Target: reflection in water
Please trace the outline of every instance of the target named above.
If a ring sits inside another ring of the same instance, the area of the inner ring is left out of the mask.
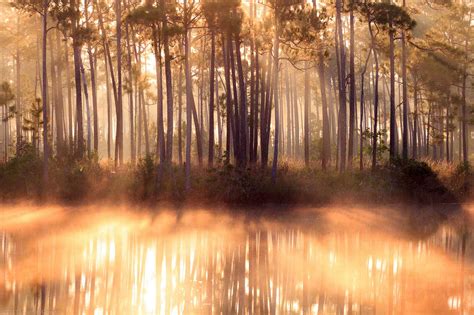
[[[386,225],[375,228],[355,222],[353,213],[342,220],[338,211],[337,223],[329,215],[320,217],[311,224],[264,222],[194,211],[177,219],[171,212],[155,216],[122,212],[94,212],[90,210],[36,209],[26,207],[4,210],[0,216],[1,237],[0,314],[302,314],[474,314],[469,261],[464,264],[464,256],[470,256],[466,233],[460,234],[447,226],[440,227],[436,233],[424,240],[411,239],[386,231]]]

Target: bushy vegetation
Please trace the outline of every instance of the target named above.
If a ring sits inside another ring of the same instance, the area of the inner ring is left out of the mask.
[[[4,200],[29,199],[37,200],[43,198],[64,202],[92,202],[100,200],[156,203],[162,201],[168,202],[213,203],[252,205],[271,204],[291,204],[320,205],[332,203],[398,203],[403,202],[431,204],[435,203],[463,201],[470,197],[470,183],[473,178],[468,164],[454,166],[429,162],[397,159],[374,170],[357,170],[341,173],[331,170],[324,171],[317,167],[305,167],[287,162],[281,162],[277,179],[272,181],[270,170],[257,167],[238,168],[232,165],[223,163],[211,169],[195,167],[193,173],[191,191],[184,191],[184,166],[170,165],[157,166],[152,156],[147,156],[136,163],[117,168],[111,163],[99,162],[96,156],[78,159],[71,155],[66,155],[61,158],[53,158],[50,162],[50,174],[47,191],[42,181],[42,162],[31,146],[25,146],[17,156],[0,166],[0,197]]]

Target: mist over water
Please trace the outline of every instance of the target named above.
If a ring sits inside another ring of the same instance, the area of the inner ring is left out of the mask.
[[[163,210],[157,212],[100,205],[76,208],[21,205],[3,208],[0,213],[1,246],[0,271],[0,314],[294,314],[474,314],[472,279],[472,245],[470,241],[469,206],[465,211],[438,222],[427,223],[424,217],[418,221],[416,217],[407,218],[401,211],[384,208],[376,209],[350,208],[298,209],[274,216],[257,216],[217,209]],[[423,217],[423,208],[417,214]]]

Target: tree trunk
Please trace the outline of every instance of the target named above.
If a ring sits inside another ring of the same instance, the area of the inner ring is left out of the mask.
[[[374,119],[373,123],[372,156],[372,169],[375,169],[377,162],[377,152],[378,132],[377,128],[378,120],[378,113],[379,97],[378,93],[379,75],[379,66],[378,57],[375,45],[375,38],[372,29],[370,21],[369,23],[369,30],[371,38],[372,44],[372,48],[374,55],[375,68],[374,89]]]
[[[247,97],[246,88],[243,70],[241,53],[240,50],[240,38],[236,33],[235,40],[236,51],[237,67],[238,75],[239,79],[240,101],[240,116],[239,114],[240,122],[240,146],[239,144],[240,150],[241,166],[245,167],[247,163],[248,155],[247,145],[248,143],[248,135],[247,131],[248,127],[247,110],[247,103],[246,99]]]
[[[16,122],[16,155],[19,155],[22,144],[22,117],[21,94],[21,63],[20,52],[19,41],[16,41],[16,54],[15,58],[16,72],[16,89],[15,106],[16,116],[15,114]],[[20,14],[17,14],[17,35],[20,36]]]
[[[111,102],[110,83],[108,65],[107,60],[107,56],[104,56],[104,63],[106,87],[106,93],[107,115],[107,154],[109,161],[111,158],[111,150],[112,134],[111,136],[112,130],[111,131],[112,125],[112,121],[111,114],[112,116]]]
[[[49,0],[43,0],[42,17],[42,105],[43,113],[42,111],[43,119],[43,184],[47,185],[48,181],[48,164],[49,156],[48,133],[48,105],[47,90],[48,86],[47,71],[47,30],[48,8]],[[47,186],[42,186],[46,189]]]
[[[173,149],[173,123],[174,125],[173,114],[174,111],[173,104],[172,73],[171,72],[171,58],[169,46],[169,36],[168,23],[166,13],[165,0],[161,0],[161,5],[165,12],[163,19],[162,27],[163,31],[163,40],[165,63],[166,91],[167,101],[167,129],[166,152],[166,160],[168,163],[172,163]]]
[[[193,104],[192,95],[192,84],[191,71],[189,62],[190,54],[189,31],[187,28],[184,35],[185,64],[185,69],[186,91],[186,147],[185,182],[185,188],[188,192],[191,187],[191,152],[192,138],[191,140],[192,132],[192,108]],[[186,10],[187,4],[187,0],[184,0],[184,5]]]
[[[61,51],[60,38],[60,34],[58,30],[56,33],[56,43],[57,65],[56,63],[57,71],[56,75],[57,77],[57,95],[56,114],[57,132],[56,130],[57,136],[57,148],[58,154],[63,153],[64,149],[64,139],[65,141],[64,134],[65,127],[64,118],[64,111],[63,90],[62,71],[63,63]]]
[[[278,9],[275,9],[275,30],[273,48],[273,60],[274,64],[273,81],[274,104],[275,108],[275,116],[274,149],[272,169],[271,177],[273,183],[275,183],[277,174],[278,160],[279,141],[280,125],[279,118],[280,114],[279,105],[279,56],[280,32],[280,27],[279,18],[277,12]]]
[[[118,161],[119,165],[123,165],[123,117],[122,94],[122,48],[121,43],[122,37],[121,35],[122,31],[121,26],[122,16],[121,0],[117,0],[116,3],[116,12],[117,50],[117,105],[116,110],[117,114],[116,146],[118,151]],[[116,166],[117,164],[117,156],[116,158]]]
[[[226,131],[227,129],[226,136],[226,163],[230,162],[232,143],[231,145],[232,139],[231,139],[235,134],[235,130],[234,125],[232,103],[231,89],[230,74],[230,64],[229,66],[230,61],[228,49],[226,44],[226,37],[223,35],[222,42],[223,47],[222,47],[224,63],[226,95]]]
[[[132,62],[132,58],[131,45],[130,41],[129,26],[127,22],[125,30],[126,32],[127,59],[128,85],[129,101],[130,135],[130,143],[131,161],[134,165],[136,158],[135,131],[135,126],[134,122],[135,118],[134,109],[134,96],[133,81]]]
[[[355,59],[354,55],[355,47],[355,29],[354,13],[354,9],[351,3],[350,12],[350,59],[349,63],[350,79],[349,104],[349,128],[348,151],[348,168],[351,169],[352,167],[354,151],[354,136],[356,109],[356,93],[355,70]]]
[[[414,97],[413,95],[414,103],[413,129],[412,152],[412,157],[413,159],[417,159],[418,151],[418,138],[417,140],[418,132],[418,85],[417,78],[416,74],[413,74],[413,81]]]
[[[328,115],[328,107],[326,93],[326,82],[325,73],[324,56],[322,51],[318,51],[318,72],[320,88],[321,95],[322,109],[322,121],[323,125],[322,136],[323,145],[322,152],[322,168],[326,170],[327,165],[331,158],[331,144],[330,123]],[[305,116],[305,126],[307,123],[307,119]]]
[[[336,0],[336,10],[337,32],[337,40],[340,53],[339,59],[340,61],[340,69],[338,74],[339,82],[339,104],[340,106],[338,123],[339,153],[339,171],[341,172],[345,170],[346,158],[346,133],[347,135],[346,126],[347,122],[346,115],[346,73],[345,64],[346,62],[343,33],[342,28],[343,28],[341,15],[342,7],[342,0]]]
[[[214,84],[215,76],[215,34],[213,30],[211,30],[211,58],[210,63],[209,86],[209,132],[208,165],[211,169],[213,167],[214,157],[214,114],[214,94],[215,82]]]
[[[83,86],[84,94],[86,109],[86,113],[87,133],[87,151],[89,157],[91,153],[91,135],[92,131],[91,126],[91,122],[90,109],[88,91],[87,84],[87,80],[85,75],[85,71],[81,59],[80,64],[81,62],[80,68]]]
[[[182,165],[183,161],[182,138],[182,89],[182,66],[179,67],[178,84],[178,160],[180,165]]]
[[[310,108],[311,104],[310,93],[310,88],[309,83],[310,85],[309,71],[307,68],[304,73],[304,154],[305,166],[308,167],[310,160],[310,141],[309,122]],[[323,146],[322,162],[323,160],[323,168],[325,168],[326,164],[325,154]],[[323,98],[323,116],[324,114],[324,108],[325,106],[324,101],[325,101]],[[323,129],[325,122],[323,117],[323,119]],[[323,130],[323,142],[325,135]],[[321,76],[320,79],[321,81]],[[325,93],[324,96],[325,98]],[[323,94],[323,90],[322,91]]]
[[[396,117],[395,96],[395,73],[394,58],[395,60],[394,53],[394,32],[389,30],[389,38],[390,72],[390,136],[389,153],[390,159],[394,159],[396,155]]]
[[[401,51],[402,58],[401,62],[402,72],[402,84],[403,114],[403,121],[402,144],[402,148],[403,150],[402,155],[403,159],[408,159],[408,93],[407,70],[407,54],[406,39],[406,35],[404,30],[402,30],[401,37],[402,53]],[[405,8],[406,5],[405,0],[403,0],[403,7]]]

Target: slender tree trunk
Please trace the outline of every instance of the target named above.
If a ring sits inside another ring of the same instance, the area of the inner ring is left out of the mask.
[[[62,72],[63,64],[60,41],[60,35],[59,31],[56,31],[56,46],[57,62],[56,66],[57,86],[57,102],[56,106],[57,138],[57,148],[58,154],[63,153],[64,149],[64,143],[65,139],[64,134],[65,127],[64,118],[64,109]]]
[[[237,64],[237,68],[239,80],[240,100],[240,112],[239,116],[240,120],[240,151],[241,163],[242,167],[246,167],[248,156],[247,143],[248,145],[248,131],[247,133],[248,126],[247,97],[246,88],[243,70],[241,53],[240,50],[240,39],[237,34],[235,37],[236,54]]]
[[[417,78],[416,74],[413,74],[413,81],[414,97],[413,95],[414,103],[413,129],[412,152],[412,157],[413,159],[417,159],[418,151],[418,120],[418,85]]]
[[[192,95],[192,84],[191,71],[189,62],[190,54],[189,31],[187,28],[184,37],[185,63],[185,69],[186,91],[186,149],[185,182],[185,187],[188,191],[191,187],[191,152],[192,138],[191,140],[192,132],[192,108],[193,104]],[[187,4],[187,0],[184,0],[184,5],[186,10]]]
[[[46,189],[48,181],[49,170],[48,165],[49,157],[48,128],[48,104],[47,91],[48,87],[47,68],[47,30],[48,8],[49,4],[48,0],[43,0],[42,17],[42,105],[43,113],[42,111],[43,119],[43,179],[44,189]]]
[[[111,158],[111,153],[112,131],[112,113],[110,85],[109,73],[107,60],[107,56],[104,56],[104,63],[106,87],[106,93],[107,115],[107,154],[109,161]]]
[[[288,69],[289,65],[287,64],[285,68],[285,93],[286,99],[285,97],[286,105],[286,127],[287,131],[286,144],[286,153],[287,157],[291,157],[292,144],[292,140],[291,121],[292,117],[291,112],[291,103],[290,90],[289,77],[289,73]]]
[[[215,82],[214,84],[215,78],[215,35],[214,30],[211,30],[211,53],[209,81],[209,132],[208,165],[211,169],[213,167],[214,157],[214,148],[215,144],[214,139],[214,94]]]
[[[260,66],[259,59],[258,46],[255,46],[255,80],[254,85],[255,87],[253,103],[254,101],[254,110],[253,127],[254,131],[253,138],[253,157],[252,161],[254,164],[257,160],[258,152],[257,153],[258,147],[258,133],[259,127],[258,129],[259,123],[259,106],[260,82]],[[260,110],[260,120],[262,116],[262,112]],[[260,105],[260,109],[262,108]]]
[[[232,133],[233,141],[234,155],[237,165],[241,167],[242,159],[241,154],[242,152],[240,147],[241,143],[240,137],[241,135],[240,113],[239,106],[239,100],[237,86],[237,80],[236,76],[235,65],[234,50],[232,42],[232,34],[228,31],[227,42],[227,51],[229,55],[228,63],[230,61],[230,68],[232,79],[233,105],[233,115],[231,116],[233,123],[233,135]]]
[[[217,111],[216,111],[218,127],[218,156],[221,161],[222,157],[222,153],[223,141],[222,135],[223,131],[222,126],[222,116],[219,98],[219,84],[218,79],[220,75],[219,76],[218,70],[216,70],[217,76],[216,74],[215,85],[215,95],[216,107]]]
[[[378,86],[379,84],[379,66],[378,57],[375,45],[375,39],[371,25],[371,22],[369,22],[369,30],[371,38],[372,44],[372,48],[374,55],[375,68],[374,89],[374,118],[373,123],[372,156],[372,169],[375,169],[377,162],[377,156],[378,128],[377,130],[378,124],[378,118],[379,96]]]
[[[91,136],[92,132],[91,123],[91,117],[90,112],[89,97],[88,92],[87,81],[84,68],[81,59],[80,63],[81,62],[80,68],[83,86],[85,103],[86,107],[86,113],[87,135],[87,151],[89,157],[91,153]]]
[[[134,109],[134,97],[133,82],[134,76],[133,78],[132,63],[132,57],[130,37],[129,30],[129,24],[127,23],[125,28],[126,34],[127,58],[128,85],[129,100],[130,132],[130,143],[131,161],[134,165],[136,158],[135,131],[135,126],[134,122],[135,118]]]
[[[67,38],[65,38],[64,52],[65,56],[66,76],[67,93],[68,111],[68,128],[69,146],[70,150],[74,151],[73,150],[74,145],[73,124],[74,119],[73,118],[73,110],[72,97],[71,80],[70,71],[69,52]]]
[[[395,60],[394,51],[394,32],[389,30],[389,44],[390,66],[390,138],[389,151],[390,159],[394,159],[396,155],[396,132],[397,134],[396,127],[396,118],[395,95],[395,65],[394,58]]]
[[[356,93],[355,70],[355,33],[354,9],[351,3],[350,12],[350,50],[349,73],[350,80],[349,103],[349,128],[348,151],[348,166],[350,170],[352,167],[354,151],[354,136],[356,109]]]
[[[183,106],[182,97],[182,81],[183,73],[182,75],[183,70],[181,65],[179,69],[178,82],[178,160],[180,165],[182,165],[183,161],[182,138],[182,104]]]
[[[227,36],[223,36],[222,41],[223,48],[222,46],[224,63],[226,95],[226,130],[227,128],[226,137],[226,163],[230,163],[231,152],[232,142],[231,138],[235,135],[235,129],[233,115],[231,89],[230,71],[228,45],[224,44],[227,42],[226,37]]]
[[[294,124],[294,149],[295,156],[298,160],[300,157],[300,121],[298,99],[298,94],[297,96],[298,90],[296,80],[296,75],[294,75],[293,86],[293,100],[294,116],[293,114],[294,120],[293,118]],[[309,71],[308,69],[304,72]],[[308,76],[310,75],[309,73]]]
[[[161,54],[161,46],[158,42],[158,33],[155,25],[153,28],[153,47],[155,58],[156,79],[157,99],[157,114],[156,118],[157,132],[157,156],[159,157],[159,161],[157,169],[156,186],[158,188],[161,182],[162,173],[164,164],[166,159],[165,146],[164,128],[163,105],[163,86]]]
[[[172,80],[171,65],[171,56],[169,46],[169,36],[168,23],[166,13],[166,0],[160,0],[162,8],[164,8],[165,12],[163,18],[162,28],[163,30],[163,40],[165,63],[166,91],[167,101],[167,129],[166,152],[166,160],[168,163],[172,163],[173,149],[173,132],[174,124],[173,113],[174,113]]]
[[[122,19],[122,5],[121,0],[116,0],[116,13],[117,49],[117,106],[116,110],[117,112],[116,116],[117,116],[116,144],[118,152],[118,161],[116,156],[116,166],[118,162],[121,166],[123,163],[123,125],[122,86],[122,34],[122,27],[121,23]]]
[[[90,73],[92,100],[93,122],[93,135],[94,133],[93,142],[94,151],[97,155],[98,151],[98,146],[99,138],[98,140],[99,132],[98,120],[97,95],[96,72],[94,60],[94,56],[90,43],[87,48],[89,60],[90,69]]]
[[[401,59],[402,75],[402,84],[403,114],[403,123],[402,142],[402,146],[403,150],[402,155],[403,159],[408,159],[408,93],[407,70],[407,54],[406,39],[406,35],[404,30],[402,30],[401,36],[402,54],[401,52],[402,61]],[[407,3],[403,0],[403,7],[405,8]]]
[[[74,68],[75,83],[76,95],[76,121],[77,134],[76,138],[77,144],[77,156],[81,159],[84,155],[84,142],[83,125],[82,102],[81,73],[80,75],[81,57],[81,45],[78,40],[77,36],[73,36],[73,42]],[[75,18],[72,23],[73,33],[74,33],[77,27],[77,21]],[[72,5],[73,10],[76,10],[75,1],[76,0],[72,0]]]
[[[330,123],[328,113],[328,106],[326,92],[326,81],[324,60],[324,56],[321,50],[318,53],[318,71],[320,90],[321,94],[322,110],[322,139],[323,143],[322,154],[322,168],[326,170],[327,165],[331,158],[331,144]],[[305,116],[305,125],[309,122],[307,122],[308,118]],[[305,130],[310,128],[305,126]]]
[[[274,149],[272,169],[272,182],[276,182],[277,170],[278,166],[279,142],[280,124],[279,93],[279,55],[280,33],[280,24],[278,14],[277,12],[278,8],[275,11],[275,30],[273,48],[273,60],[274,64],[273,81],[273,86],[275,113],[275,122],[274,145]]]
[[[309,154],[310,150],[310,139],[309,124],[310,107],[311,105],[309,80],[310,81],[309,75],[309,71],[307,68],[304,73],[304,158],[306,167],[309,167],[310,158]],[[323,163],[323,168],[325,168],[326,162],[324,148],[323,149],[322,159]],[[306,61],[306,68],[308,63]],[[323,141],[324,139],[324,133],[323,135]],[[324,119],[323,124],[324,126]],[[324,109],[324,104],[323,107]]]
[[[16,42],[16,54],[15,58],[16,72],[16,89],[15,106],[16,116],[15,114],[16,122],[16,155],[18,156],[20,152],[22,145],[22,116],[21,93],[21,62],[19,41],[18,39]],[[20,36],[20,14],[17,14],[17,35]]]
[[[468,68],[469,60],[468,62],[470,39],[470,32],[466,32],[464,44],[464,48],[465,58],[463,65],[462,81],[461,96],[462,118],[462,125],[461,123],[462,131],[462,154],[464,163],[468,163],[469,158],[468,155],[468,142],[467,131],[468,127],[467,125],[468,121],[467,110],[467,86],[468,72]],[[470,8],[469,15],[469,21],[472,21],[472,11]]]
[[[336,10],[337,32],[338,43],[340,54],[339,58],[340,62],[340,69],[338,74],[339,82],[339,105],[340,103],[339,117],[338,122],[339,120],[339,132],[338,136],[339,140],[339,171],[341,172],[345,170],[346,164],[346,139],[347,133],[346,126],[347,122],[346,115],[346,72],[345,65],[346,61],[344,41],[342,28],[343,28],[341,15],[342,7],[342,0],[336,0]]]

